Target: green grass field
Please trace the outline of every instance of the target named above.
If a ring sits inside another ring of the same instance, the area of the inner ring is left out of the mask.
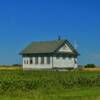
[[[57,90],[47,94],[46,91],[39,90],[27,92],[21,91],[16,91],[16,93],[8,94],[6,94],[0,95],[0,100],[100,100],[100,88],[85,88],[87,89],[80,88],[82,89],[77,89],[63,90],[61,91]]]
[[[0,100],[100,100],[100,71],[89,72],[87,71],[75,71],[63,72],[45,71],[24,71],[20,70],[14,71],[1,70],[0,73]]]

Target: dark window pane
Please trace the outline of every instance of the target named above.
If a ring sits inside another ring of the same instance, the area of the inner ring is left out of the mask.
[[[76,65],[77,63],[77,61],[74,57],[74,61]]]
[[[38,64],[38,57],[35,57],[35,64]]]
[[[41,64],[44,64],[44,57],[41,57]]]
[[[47,57],[47,64],[50,64],[50,57]]]
[[[26,64],[26,60],[24,60],[24,64]]]
[[[72,58],[72,56],[69,56],[68,59],[71,60]]]
[[[58,55],[57,54],[56,59],[59,59],[61,57]]]
[[[33,60],[34,59],[30,58],[30,64],[33,64]]]
[[[27,63],[28,65],[28,61],[27,59]]]
[[[66,59],[68,57],[64,56],[63,55],[63,59]]]

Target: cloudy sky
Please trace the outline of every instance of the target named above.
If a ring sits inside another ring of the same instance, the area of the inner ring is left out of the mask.
[[[21,63],[21,57],[19,56],[19,52],[28,44],[33,41],[50,40],[55,40],[60,35],[62,39],[68,39],[74,46],[75,40],[77,44],[77,48],[80,54],[79,60],[79,64],[96,63],[94,64],[100,65],[100,1],[98,0],[1,0],[0,3],[0,64],[8,64]]]

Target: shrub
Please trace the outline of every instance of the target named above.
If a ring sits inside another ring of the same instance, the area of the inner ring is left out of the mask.
[[[89,64],[85,65],[85,68],[95,68],[97,66],[94,64]]]

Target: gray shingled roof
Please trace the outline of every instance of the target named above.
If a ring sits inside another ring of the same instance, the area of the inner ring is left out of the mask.
[[[28,54],[41,53],[53,53],[54,52],[61,46],[66,42],[68,45],[73,51],[73,53],[78,54],[77,52],[71,44],[66,40],[56,40],[52,41],[47,41],[37,42],[33,42],[29,45],[23,50],[22,51],[20,54],[24,55],[22,54]]]

